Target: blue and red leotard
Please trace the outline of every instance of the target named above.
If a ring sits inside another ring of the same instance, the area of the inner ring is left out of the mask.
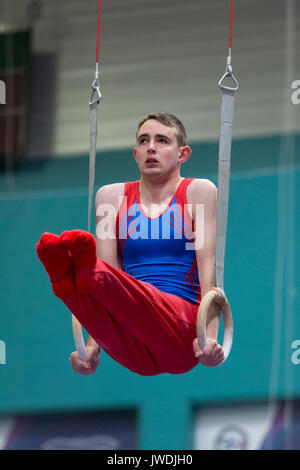
[[[167,207],[159,217],[153,218],[148,217],[144,212],[140,202],[139,189],[139,181],[125,183],[124,198],[118,213],[116,230],[117,234],[119,259],[122,269],[135,278],[153,285],[163,292],[173,294],[193,303],[200,303],[200,289],[195,252],[193,248],[193,222],[189,213],[186,195],[186,190],[192,179],[188,178],[182,180]]]

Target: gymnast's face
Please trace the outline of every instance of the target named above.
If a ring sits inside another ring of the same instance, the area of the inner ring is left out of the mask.
[[[141,126],[138,132],[136,142],[136,146],[133,150],[133,154],[142,175],[160,175],[163,173],[171,173],[175,171],[179,171],[180,164],[187,160],[191,151],[189,147],[180,147],[177,140],[176,129],[165,125],[153,119],[150,119]]]

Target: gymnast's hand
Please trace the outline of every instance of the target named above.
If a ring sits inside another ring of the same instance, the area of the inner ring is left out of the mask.
[[[200,363],[208,367],[214,367],[220,365],[224,360],[224,352],[222,346],[218,344],[216,340],[211,338],[207,338],[206,344],[205,348],[201,352],[198,342],[197,337],[193,342],[193,346],[195,357],[198,358]]]
[[[96,370],[98,366],[100,358],[100,346],[90,346],[86,345],[86,361],[80,360],[79,356],[77,351],[73,352],[70,357],[71,366],[74,371],[83,375],[89,375],[93,374]]]

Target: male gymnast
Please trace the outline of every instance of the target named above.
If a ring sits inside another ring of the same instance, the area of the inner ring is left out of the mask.
[[[76,317],[89,334],[86,346],[86,362],[80,361],[77,351],[71,353],[70,362],[74,371],[87,375],[94,373],[98,365],[100,350],[104,350],[121,365],[138,374],[148,376],[164,373],[178,374],[187,372],[200,363],[209,367],[218,366],[224,359],[224,350],[218,343],[218,333],[220,321],[220,309],[213,305],[207,315],[207,345],[201,352],[196,337],[196,316],[201,298],[213,287],[216,234],[217,187],[207,179],[182,178],[180,174],[180,166],[189,159],[191,152],[183,124],[175,115],[164,113],[153,113],[141,120],[138,127],[133,155],[140,172],[140,181],[111,184],[101,187],[97,192],[95,202],[96,224],[96,240],[91,233],[80,230],[65,231],[60,236],[44,232],[36,247],[38,256],[49,275],[53,291]]]

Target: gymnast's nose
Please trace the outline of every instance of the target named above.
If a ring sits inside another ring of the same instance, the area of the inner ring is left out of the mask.
[[[150,155],[152,155],[156,153],[156,148],[155,141],[151,139],[150,139],[148,143],[147,153]]]

